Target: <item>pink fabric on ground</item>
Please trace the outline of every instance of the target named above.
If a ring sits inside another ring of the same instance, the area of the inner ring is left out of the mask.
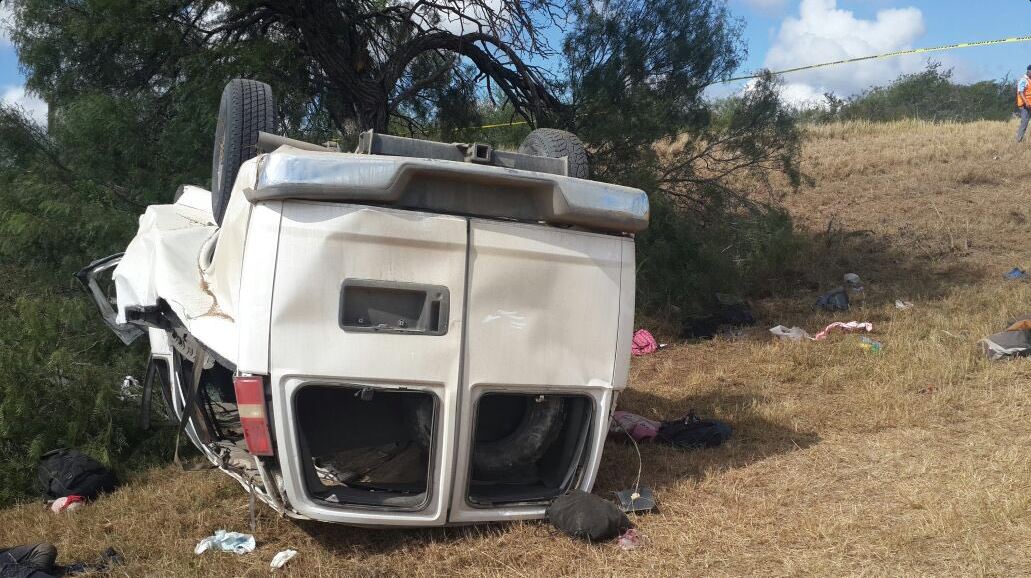
[[[635,357],[649,354],[658,350],[658,344],[650,332],[644,329],[639,329],[633,334],[632,353]]]
[[[814,340],[825,340],[833,330],[840,329],[846,332],[850,332],[863,330],[867,332],[873,332],[873,327],[872,323],[864,322],[851,321],[846,323],[840,322],[833,322],[813,337]]]
[[[79,495],[69,495],[69,496],[58,498],[51,506],[52,511],[56,513],[67,511],[73,511],[79,508],[85,503],[85,499]]]
[[[653,439],[657,436],[661,423],[656,421],[650,420],[639,415],[624,411],[614,411],[612,417],[612,419],[619,428],[625,431],[636,441],[648,441]]]

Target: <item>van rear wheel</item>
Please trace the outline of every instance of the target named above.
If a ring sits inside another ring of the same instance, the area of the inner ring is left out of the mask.
[[[235,79],[226,85],[221,98],[214,142],[211,189],[212,211],[215,222],[221,224],[240,165],[257,155],[258,132],[272,132],[274,128],[274,103],[271,86],[257,80]]]
[[[518,152],[524,154],[554,158],[567,158],[568,176],[584,179],[588,179],[590,175],[587,150],[581,140],[572,133],[558,129],[548,128],[539,128],[531,132],[524,140],[520,146]]]

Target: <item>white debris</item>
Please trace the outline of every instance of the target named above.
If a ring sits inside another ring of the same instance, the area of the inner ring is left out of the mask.
[[[298,554],[297,550],[287,549],[277,553],[271,561],[270,566],[273,569],[277,569],[281,568],[290,560]]]

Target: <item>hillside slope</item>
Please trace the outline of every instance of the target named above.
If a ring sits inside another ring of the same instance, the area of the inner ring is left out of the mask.
[[[871,574],[1006,575],[1031,573],[1031,360],[995,364],[981,359],[974,342],[1031,309],[1031,284],[1004,281],[1002,274],[1014,266],[1031,267],[1031,149],[1011,143],[1013,123],[938,125],[910,123],[836,125],[812,129],[804,169],[817,183],[785,200],[812,241],[788,287],[771,288],[772,297],[756,304],[761,324],[741,337],[678,345],[636,361],[622,407],[654,418],[673,417],[691,410],[728,420],[736,427],[734,440],[721,449],[690,452],[643,446],[643,480],[656,491],[662,512],[635,518],[647,541],[645,548],[627,553],[610,544],[590,546],[563,537],[542,523],[418,531],[370,530],[291,522],[259,507],[256,553],[192,555],[196,541],[220,528],[247,531],[247,498],[235,483],[217,474],[155,470],[79,513],[59,517],[30,504],[1,512],[0,545],[45,539],[59,544],[61,559],[90,558],[109,544],[126,554],[125,576],[180,576],[265,575],[273,553],[287,546],[301,551],[285,573],[298,576],[703,575]],[[885,349],[881,354],[865,354],[854,335],[801,344],[773,341],[765,329],[775,324],[798,325],[814,332],[832,320],[871,320]],[[860,274],[869,292],[864,309],[837,316],[809,310],[817,293],[836,284],[847,271]],[[637,468],[633,447],[610,442],[597,491],[601,494],[632,484]],[[892,305],[897,297],[916,303],[913,309],[901,312]]]

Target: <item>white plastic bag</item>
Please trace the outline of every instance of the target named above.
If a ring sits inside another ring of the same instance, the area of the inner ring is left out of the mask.
[[[235,532],[227,532],[224,530],[217,530],[215,534],[201,540],[197,545],[194,553],[198,555],[210,549],[241,554],[252,552],[256,546],[255,540],[252,535]]]
[[[272,560],[270,566],[273,569],[277,569],[281,568],[290,560],[297,555],[298,551],[291,549],[287,549],[277,553]]]

